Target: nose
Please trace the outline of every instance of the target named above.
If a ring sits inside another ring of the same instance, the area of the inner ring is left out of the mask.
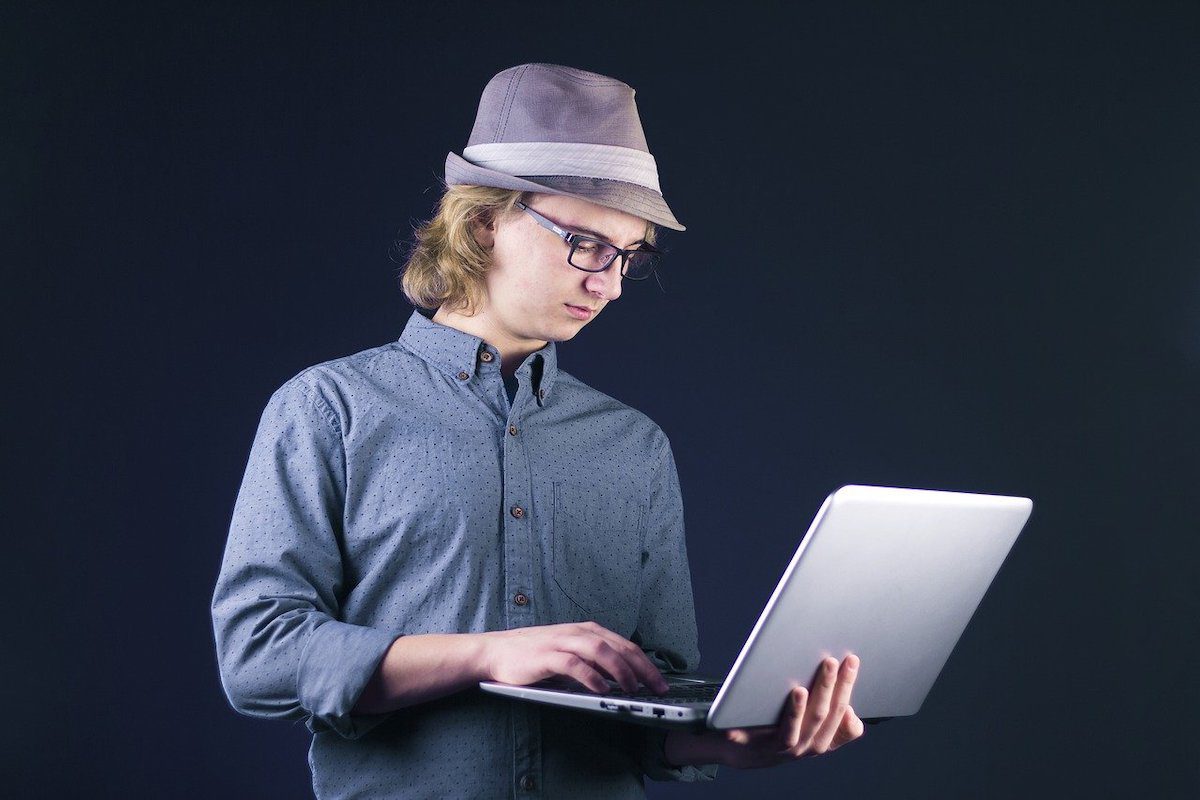
[[[620,258],[608,268],[602,272],[586,273],[585,286],[588,292],[599,299],[610,303],[620,297],[622,280]]]

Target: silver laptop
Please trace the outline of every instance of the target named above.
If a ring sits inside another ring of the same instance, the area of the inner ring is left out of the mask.
[[[483,690],[519,699],[574,708],[650,725],[723,729],[775,724],[792,684],[810,686],[822,658],[856,653],[862,660],[851,701],[858,717],[870,722],[917,712],[1032,511],[1029,498],[927,490],[850,485],[833,492],[822,505],[724,681],[688,674],[663,674],[671,688],[663,696],[643,687],[631,695],[610,680],[612,691],[600,695],[565,677],[522,687],[488,681],[479,684]]]

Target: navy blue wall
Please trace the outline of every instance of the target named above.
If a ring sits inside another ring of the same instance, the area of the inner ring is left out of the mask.
[[[219,689],[208,607],[234,499],[258,417],[271,391],[305,366],[396,339],[408,315],[388,244],[431,210],[445,152],[465,145],[481,87],[494,72],[528,60],[564,63],[616,76],[634,86],[667,198],[689,231],[663,237],[672,253],[666,288],[638,284],[559,352],[565,369],[652,416],[672,438],[683,487],[705,668],[727,670],[821,498],[845,481],[1031,495],[1035,514],[919,715],[875,728],[842,752],[773,770],[724,774],[711,786],[650,786],[651,797],[795,796],[1002,797],[1040,794],[1182,796],[1200,791],[1197,670],[1200,353],[1200,13],[1192,3],[990,6],[962,3],[740,7],[571,6],[531,1],[512,4],[209,5],[202,9],[29,3],[0,12],[5,290],[7,521],[6,719],[0,738],[6,785],[47,795],[282,796],[308,792],[305,728],[237,717]]]

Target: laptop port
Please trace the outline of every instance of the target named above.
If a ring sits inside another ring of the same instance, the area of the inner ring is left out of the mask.
[[[665,713],[665,710],[661,708],[653,708],[653,712],[656,717],[663,717]]]
[[[630,708],[633,712],[640,713],[643,711],[643,707],[636,705],[631,705]]]

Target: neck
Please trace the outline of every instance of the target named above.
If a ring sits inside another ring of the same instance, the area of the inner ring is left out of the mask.
[[[546,346],[547,342],[529,339],[514,335],[495,323],[484,309],[469,315],[447,309],[443,306],[438,308],[432,318],[434,322],[451,327],[482,339],[499,351],[501,360],[501,373],[510,378],[529,355]]]

